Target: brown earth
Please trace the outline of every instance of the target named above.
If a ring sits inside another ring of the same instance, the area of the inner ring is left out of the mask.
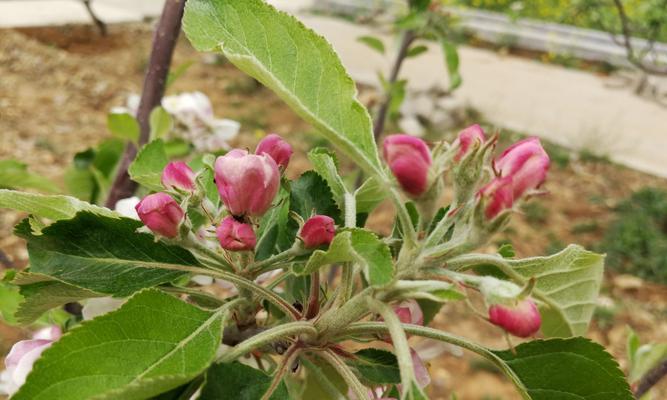
[[[13,158],[26,162],[32,171],[45,175],[62,185],[62,173],[74,154],[96,144],[107,136],[106,114],[111,107],[123,104],[127,95],[140,90],[151,38],[151,25],[113,25],[110,36],[103,38],[87,27],[71,27],[0,32],[0,159]],[[643,186],[667,187],[664,180],[604,162],[587,162],[574,160],[564,167],[553,166],[547,186],[548,194],[532,201],[550,212],[543,215],[528,211],[515,217],[510,227],[496,239],[511,239],[519,256],[539,255],[559,244],[576,242],[594,246],[600,239],[612,215],[611,206]],[[170,89],[170,93],[201,90],[211,98],[217,116],[239,120],[243,127],[237,145],[251,147],[267,130],[283,134],[300,150],[287,171],[292,178],[309,167],[303,152],[323,141],[310,134],[312,130],[270,92],[223,61],[211,56],[197,53],[182,39],[175,55],[174,65],[195,62]],[[626,326],[632,326],[644,341],[667,341],[667,288],[639,280],[607,274],[603,296],[614,304],[614,313],[595,319],[589,336],[602,343],[625,365]],[[453,391],[462,399],[517,399],[510,385],[476,358],[451,351],[431,361],[432,399],[447,399]],[[434,326],[454,332],[492,346],[502,347],[505,343],[500,331],[470,316],[464,305],[451,303],[436,318]],[[11,235],[11,228],[21,217],[15,213],[0,210],[0,248],[18,265],[25,265],[27,253],[22,242]],[[369,219],[369,225],[381,233],[388,233],[392,217],[391,207],[383,206]],[[10,345],[27,332],[0,324],[0,349],[4,353]],[[667,380],[660,385],[656,398],[667,398]],[[343,168],[351,171],[351,163],[345,162]],[[587,224],[588,229],[572,229]]]

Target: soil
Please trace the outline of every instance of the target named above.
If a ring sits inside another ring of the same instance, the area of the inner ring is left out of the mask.
[[[15,158],[28,164],[31,170],[49,177],[61,185],[63,171],[76,153],[94,145],[107,137],[106,114],[111,107],[122,105],[129,94],[140,91],[153,29],[148,23],[111,26],[110,36],[101,37],[90,27],[74,27],[0,31],[0,159]],[[545,195],[531,201],[532,205],[516,216],[507,230],[494,239],[494,243],[511,240],[519,256],[539,255],[551,251],[555,246],[574,242],[594,246],[600,241],[611,218],[613,205],[645,185],[667,188],[666,181],[599,160],[587,161],[574,159],[565,165],[552,167]],[[324,142],[312,134],[313,129],[303,122],[272,93],[222,60],[195,52],[185,40],[180,40],[173,64],[194,63],[169,89],[170,93],[199,90],[207,94],[213,103],[216,116],[238,120],[243,124],[236,146],[251,147],[268,130],[284,135],[297,147],[296,156],[290,164],[288,175],[293,178],[309,167],[304,151]],[[604,344],[618,359],[622,367],[626,366],[625,348],[626,325],[635,329],[644,342],[667,341],[667,288],[631,277],[607,273],[602,299],[613,304],[613,313],[596,318],[588,336]],[[445,353],[430,362],[432,378],[431,395],[433,399],[449,399],[452,392],[460,399],[516,399],[513,389],[504,379],[475,357],[447,348]],[[439,313],[433,325],[495,347],[505,347],[504,338],[499,330],[471,316],[463,304],[449,304]],[[26,265],[27,255],[23,242],[11,235],[12,226],[21,218],[19,214],[2,210],[0,214],[0,249],[18,266]],[[369,226],[381,233],[389,233],[393,217],[390,205],[383,205],[369,218]],[[10,345],[27,332],[0,324],[0,352],[5,353]],[[655,398],[667,398],[667,379],[658,388]],[[343,169],[351,170],[350,162],[343,162]],[[484,251],[493,251],[495,246],[490,244]]]

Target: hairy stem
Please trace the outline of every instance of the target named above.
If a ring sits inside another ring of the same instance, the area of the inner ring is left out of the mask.
[[[320,295],[320,274],[318,270],[311,274],[310,290],[308,303],[304,315],[305,319],[311,319],[318,315],[320,308],[320,301],[319,303]]]
[[[461,337],[444,332],[431,328],[418,325],[408,324],[402,324],[402,329],[408,334],[419,336],[441,341],[455,345],[478,354],[491,362],[499,368],[512,382],[525,400],[532,400],[521,380],[507,364],[490,350],[480,345]],[[341,333],[346,336],[351,336],[369,334],[385,334],[389,332],[389,328],[385,323],[375,322],[362,322],[360,323],[353,323]]]
[[[339,356],[331,350],[328,349],[318,354],[335,369],[341,376],[355,395],[360,400],[369,398],[368,390],[359,380],[349,366],[348,367]]]
[[[667,375],[667,357],[662,362],[652,369],[647,372],[638,382],[634,393],[636,398],[639,399],[643,396],[654,386],[662,379]]]
[[[297,335],[304,334],[315,336],[318,333],[311,323],[306,321],[296,321],[277,326],[259,333],[240,343],[229,351],[223,354],[217,361],[224,363],[230,362],[256,349],[273,343],[284,338]]]
[[[297,342],[288,349],[283,358],[280,364],[274,374],[271,384],[267,390],[262,397],[261,400],[269,400],[282,381],[282,380],[285,375],[290,369],[292,364],[298,356],[300,351],[301,347]]]
[[[298,242],[293,246],[287,250],[261,261],[256,262],[248,266],[248,270],[254,275],[258,275],[262,273],[280,268],[282,263],[300,255],[307,254],[307,250],[302,248]]]
[[[152,49],[145,78],[140,102],[137,117],[141,130],[138,145],[140,147],[148,142],[150,134],[149,116],[152,110],[160,104],[165,88],[170,64],[179,34],[186,0],[167,0],[164,4],[163,11],[154,36]],[[118,169],[116,177],[110,190],[106,202],[106,207],[113,208],[118,200],[132,196],[137,188],[137,183],[131,180],[127,170],[137,154],[137,146],[129,142],[126,147]]]

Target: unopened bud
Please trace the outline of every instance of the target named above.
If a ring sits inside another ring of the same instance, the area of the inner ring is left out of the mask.
[[[177,236],[179,227],[184,217],[184,212],[178,204],[172,197],[165,193],[156,193],[147,196],[138,203],[135,208],[140,219],[151,231],[158,234],[169,238],[173,238]]]

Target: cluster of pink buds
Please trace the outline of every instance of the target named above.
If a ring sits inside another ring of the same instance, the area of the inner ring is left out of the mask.
[[[432,163],[432,159],[430,151],[426,143],[421,139],[405,134],[389,135],[383,142],[383,155],[391,171],[397,180],[403,191],[413,198],[417,198],[424,194],[429,188],[429,170]]]
[[[292,153],[292,147],[278,135],[270,134],[259,143],[254,154],[250,154],[247,150],[235,149],[216,159],[214,167],[216,185],[221,199],[230,215],[226,216],[216,228],[216,235],[222,248],[231,251],[253,251],[256,245],[257,238],[251,222],[253,218],[261,217],[271,206],[280,186],[281,172],[288,166]],[[185,216],[185,212],[172,195],[162,192],[147,195],[136,206],[137,214],[143,223],[154,233],[169,238],[177,237]],[[175,195],[184,194],[193,194],[196,190],[196,174],[185,162],[170,162],[164,169],[161,178],[162,186]],[[299,234],[305,248],[315,248],[330,244],[336,232],[334,219],[324,215],[316,215],[307,220]]]
[[[458,134],[457,141],[458,147],[458,151],[454,158],[455,161],[460,161],[464,156],[470,152],[472,146],[476,143],[480,145],[484,143],[486,139],[483,129],[477,124],[475,124],[463,130]]]
[[[528,298],[519,301],[515,306],[510,306],[499,304],[492,305],[489,309],[489,321],[516,336],[525,338],[534,335],[540,329],[541,323],[541,317],[535,302]]]
[[[485,200],[485,216],[489,219],[493,219],[503,211],[511,208],[516,200],[531,190],[537,189],[545,180],[549,166],[550,160],[539,139],[535,137],[530,137],[514,144],[505,150],[500,157],[494,161],[494,169],[498,175],[479,191],[479,196]]]

